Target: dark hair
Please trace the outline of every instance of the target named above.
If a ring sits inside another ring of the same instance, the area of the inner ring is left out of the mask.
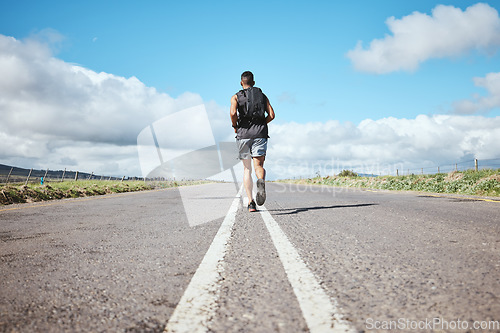
[[[242,72],[241,79],[245,84],[254,86],[254,78],[253,73],[249,71]]]

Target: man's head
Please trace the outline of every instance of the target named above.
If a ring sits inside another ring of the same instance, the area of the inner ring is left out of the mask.
[[[253,73],[249,71],[246,71],[242,73],[241,78],[241,84],[245,89],[245,86],[254,86],[255,82],[254,83],[254,78]]]

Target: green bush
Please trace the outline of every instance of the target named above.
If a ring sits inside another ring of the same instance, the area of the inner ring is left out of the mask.
[[[351,170],[343,170],[342,172],[337,175],[340,177],[358,177],[358,174]]]
[[[489,180],[485,180],[478,183],[473,186],[472,191],[479,194],[500,196],[500,183],[498,180],[494,179],[487,179]]]

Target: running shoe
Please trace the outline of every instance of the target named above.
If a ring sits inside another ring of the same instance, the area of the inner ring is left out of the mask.
[[[266,199],[265,183],[264,179],[258,179],[257,182],[257,192],[256,199],[257,203],[259,206],[263,205]]]
[[[248,205],[248,208],[249,212],[255,212],[256,210],[256,206],[255,201],[252,200]]]

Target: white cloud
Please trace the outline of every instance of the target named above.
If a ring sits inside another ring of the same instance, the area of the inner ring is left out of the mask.
[[[297,176],[313,176],[317,170],[323,175],[337,173],[344,168],[352,168],[360,172],[379,174],[389,172],[395,172],[395,168],[410,169],[454,163],[473,158],[484,159],[499,158],[500,144],[500,117],[490,118],[478,116],[437,115],[433,116],[420,115],[413,119],[399,119],[391,117],[377,120],[366,119],[356,126],[350,123],[329,122],[300,124],[295,123],[279,124],[271,124],[268,158],[266,163],[273,177],[282,178]]]
[[[469,7],[465,11],[451,6],[439,5],[434,8],[431,16],[419,12],[415,12],[400,19],[391,17],[385,22],[392,34],[380,39],[373,40],[368,48],[364,49],[360,41],[354,49],[350,50],[347,54],[356,69],[363,72],[382,74],[400,70],[413,71],[417,69],[420,63],[432,58],[456,57],[471,50],[490,51],[496,49],[500,44],[500,19],[496,10],[487,4],[479,3]]]
[[[141,175],[136,143],[137,136],[143,128],[171,113],[204,103],[199,95],[188,92],[175,99],[146,86],[135,77],[125,78],[106,73],[98,73],[53,57],[50,48],[32,40],[21,41],[0,34],[0,163],[24,167],[77,170],[112,175]],[[268,158],[266,165],[271,178],[314,174],[315,168],[323,168],[333,160],[341,166],[383,166],[401,163],[405,165],[418,167],[458,161],[472,155],[481,159],[498,158],[500,135],[500,117],[490,118],[480,116],[442,115],[438,116],[419,116],[414,119],[385,118],[378,120],[365,120],[358,125],[333,121],[301,124],[295,123],[271,124]],[[221,107],[212,101],[205,104],[216,142],[234,140],[227,107]],[[499,96],[498,77],[489,75],[482,79],[476,79],[477,84],[486,87],[492,96]],[[187,119],[178,126],[189,126],[195,123]],[[186,149],[184,141],[179,147]]]
[[[453,113],[458,114],[468,114],[485,113],[491,110],[491,109],[500,107],[500,73],[489,73],[484,78],[480,77],[477,77],[473,79],[476,86],[484,88],[488,91],[489,95],[485,96],[476,96],[471,100],[464,100],[458,101],[453,104]]]
[[[77,161],[75,166],[82,171],[111,172],[122,173],[126,171],[131,175],[140,175],[137,158],[136,139],[140,131],[154,121],[174,112],[203,103],[199,94],[185,93],[176,99],[145,85],[135,77],[126,78],[102,72],[98,73],[74,64],[67,63],[54,57],[50,46],[32,38],[22,41],[0,34],[0,140],[0,163],[8,163],[26,167],[36,167],[64,168],[63,161]],[[219,118],[228,116],[219,108],[211,105],[209,109],[217,129],[221,128]],[[57,34],[51,30],[49,36],[58,42]],[[219,133],[219,138],[228,135]]]

